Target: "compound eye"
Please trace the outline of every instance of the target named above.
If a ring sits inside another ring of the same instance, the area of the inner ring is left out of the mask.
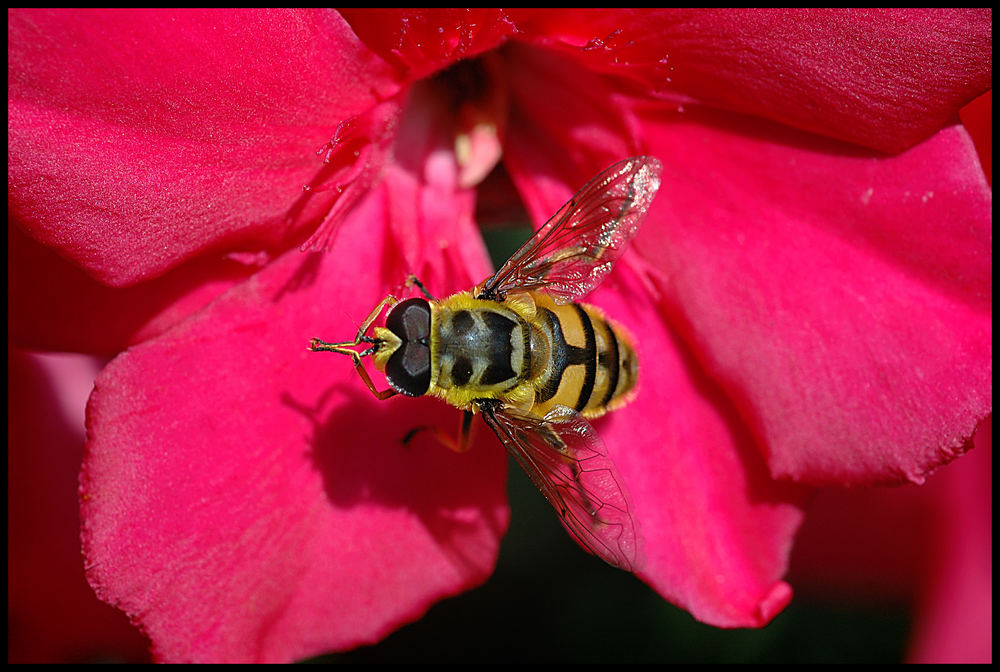
[[[430,334],[431,312],[429,304],[426,300],[418,298],[411,298],[396,305],[389,313],[386,320],[386,327],[404,342],[421,342],[426,344]]]
[[[407,396],[416,397],[424,395],[429,390],[431,375],[431,358],[429,345],[418,342],[404,342],[389,359],[385,370],[386,378],[393,389]]]
[[[386,327],[403,341],[396,352],[387,361],[385,372],[387,380],[393,389],[404,395],[415,397],[424,395],[430,387],[431,370],[430,334],[431,326],[431,311],[428,301],[418,298],[412,298],[397,304],[389,313],[386,320]]]

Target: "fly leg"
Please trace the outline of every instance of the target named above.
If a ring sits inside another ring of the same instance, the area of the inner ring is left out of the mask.
[[[412,272],[407,278],[405,284],[406,288],[416,286],[427,299],[431,301],[436,301],[437,299],[429,293],[425,286]]]
[[[423,425],[412,428],[402,439],[402,443],[406,444],[422,431],[429,431],[438,442],[457,453],[464,453],[469,449],[471,442],[473,411],[464,411],[458,436],[454,437],[432,425]]]
[[[382,300],[372,311],[361,325],[354,340],[335,343],[328,343],[318,338],[311,339],[309,349],[314,352],[323,351],[329,351],[350,356],[354,363],[355,369],[362,379],[366,386],[377,399],[384,400],[396,395],[397,391],[390,389],[378,391],[364,367],[362,361],[362,357],[368,356],[375,352],[380,344],[376,339],[366,336],[365,333],[385,307],[395,305],[399,300],[390,294]],[[362,345],[367,344],[371,346],[361,352],[352,349]]]

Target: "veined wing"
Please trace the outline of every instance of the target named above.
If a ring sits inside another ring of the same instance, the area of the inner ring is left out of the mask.
[[[593,179],[565,204],[492,276],[473,291],[480,298],[503,299],[507,294],[528,291],[543,291],[553,296],[559,304],[581,299],[600,283],[623,253],[646,215],[660,184],[661,163],[656,159],[648,156],[637,156],[616,163]]]
[[[638,526],[632,516],[633,507],[623,480],[596,431],[582,415],[565,406],[556,406],[542,419],[484,405],[482,416],[508,450],[555,509],[567,531],[587,550],[614,566],[629,571],[635,571],[643,565],[644,557]]]

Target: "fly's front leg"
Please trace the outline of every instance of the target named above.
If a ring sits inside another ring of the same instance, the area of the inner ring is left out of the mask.
[[[396,395],[396,391],[392,389],[377,390],[369,375],[363,366],[362,357],[372,354],[377,347],[378,341],[365,335],[371,325],[386,306],[390,307],[399,302],[394,296],[390,295],[382,300],[371,312],[360,327],[354,340],[335,343],[329,343],[317,338],[310,339],[310,351],[329,351],[350,356],[354,363],[355,369],[367,387],[377,399],[384,400]],[[373,346],[361,352],[351,349],[367,343]]]
[[[375,386],[368,373],[363,366],[360,355],[357,352],[349,351],[354,361],[355,369],[358,373],[367,387],[378,400],[384,400],[395,396],[398,392],[388,387],[386,390],[378,391]]]
[[[354,351],[345,349],[348,347],[354,347],[358,346],[362,343],[370,343],[373,341],[364,335],[365,333],[384,308],[387,306],[391,307],[399,301],[392,295],[388,295],[374,308],[359,328],[356,336],[353,341],[334,343],[328,343],[318,338],[311,339],[310,346],[310,350],[315,351],[321,351],[325,350],[337,352],[344,354],[349,354]]]

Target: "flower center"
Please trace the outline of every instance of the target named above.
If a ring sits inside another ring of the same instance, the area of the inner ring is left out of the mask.
[[[508,98],[506,82],[499,58],[492,53],[479,58],[462,60],[435,75],[429,82],[440,102],[450,111],[454,124],[454,152],[459,168],[459,182],[464,188],[478,185],[497,165],[502,155],[501,138],[507,122]]]

